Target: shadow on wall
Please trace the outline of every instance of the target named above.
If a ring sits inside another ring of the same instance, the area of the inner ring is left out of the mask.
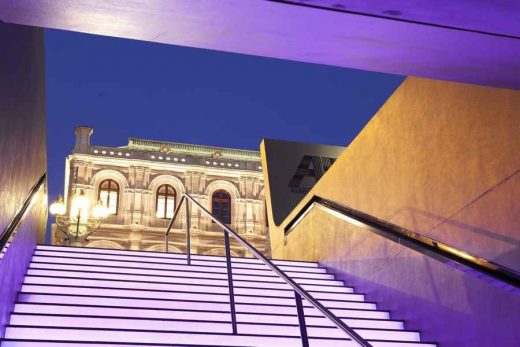
[[[453,219],[447,219],[429,212],[420,210],[412,207],[407,207],[397,211],[396,215],[401,213],[408,214],[408,218],[411,220],[419,216],[425,217],[437,222],[438,224],[435,229],[448,226],[454,228],[463,230],[486,239],[484,242],[498,242],[506,244],[511,247],[511,250],[501,254],[501,255],[493,257],[487,259],[499,264],[520,264],[520,240],[514,238],[494,231]],[[471,252],[465,246],[460,247],[469,252]],[[485,258],[483,255],[473,254]]]
[[[387,220],[397,222],[404,220],[410,221],[413,225],[433,226],[428,230],[416,230],[416,231],[460,249],[510,268],[520,273],[520,243],[515,226],[520,225],[520,215],[517,211],[520,205],[510,206],[520,194],[520,169],[513,173],[483,193],[455,212],[446,217],[416,207],[408,206],[399,209],[387,218]],[[486,244],[486,248],[481,247]]]
[[[509,287],[505,289],[488,278],[482,278],[474,272],[464,272],[453,264],[449,264],[433,259],[390,240],[337,218],[319,209],[312,209],[288,236],[288,244],[292,245],[290,249],[285,249],[285,259],[294,259],[304,246],[308,251],[306,260],[318,260],[336,274],[336,278],[345,281],[347,285],[355,287],[356,292],[366,294],[367,299],[378,303],[378,308],[391,311],[392,318],[405,320],[406,328],[420,331],[422,340],[439,343],[442,347],[510,346],[520,345],[520,331],[515,328],[520,321],[520,290]]]
[[[358,259],[349,259],[348,271],[338,262],[328,261],[324,264],[333,269],[344,268],[336,272],[337,278],[355,287],[357,292],[365,293],[368,300],[377,302],[379,309],[391,311],[392,318],[405,320],[406,328],[420,330],[422,340],[435,342],[443,346],[463,347],[488,346],[496,346],[498,341],[500,346],[520,346],[520,336],[516,328],[520,318],[520,291],[516,289],[507,291],[477,277],[398,245],[390,247],[398,250],[390,257],[381,257]],[[367,234],[356,242],[355,247],[362,247],[368,245],[381,248],[388,247],[385,243],[393,242],[373,234]],[[342,253],[343,263],[349,256]],[[362,233],[369,233],[365,231],[358,231]]]

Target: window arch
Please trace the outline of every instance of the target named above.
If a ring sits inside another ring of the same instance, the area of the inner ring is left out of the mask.
[[[223,190],[218,190],[213,193],[212,198],[212,215],[226,224],[231,224],[231,196],[227,191]]]
[[[159,186],[156,193],[156,218],[168,219],[172,218],[175,210],[176,200],[176,191],[172,186],[167,184],[162,184],[164,185]]]
[[[116,215],[118,211],[119,197],[119,186],[117,182],[111,179],[106,179],[101,182],[99,186],[98,196],[98,200],[108,209],[109,214]]]

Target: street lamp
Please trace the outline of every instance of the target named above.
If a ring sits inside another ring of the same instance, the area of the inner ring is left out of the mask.
[[[73,245],[78,246],[82,246],[85,241],[87,241],[88,236],[94,232],[100,227],[102,220],[108,216],[108,209],[99,201],[92,209],[91,214],[89,214],[89,202],[85,195],[82,188],[79,193],[75,193],[71,201],[70,214],[66,216],[66,207],[61,194],[50,207],[50,213],[55,216],[57,228],[64,234],[66,239]]]

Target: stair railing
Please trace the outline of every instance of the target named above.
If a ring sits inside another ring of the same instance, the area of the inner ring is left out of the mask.
[[[420,253],[450,265],[455,264],[457,268],[467,270],[472,270],[489,277],[502,286],[507,285],[517,289],[520,289],[520,274],[514,270],[480,257],[471,254],[465,251],[404,228],[355,209],[345,206],[333,201],[317,196],[313,196],[305,206],[295,216],[286,226],[284,231],[286,236],[296,227],[313,208],[319,208],[332,215],[367,230],[375,233],[388,239]]]
[[[32,204],[34,198],[41,188],[44,188],[46,184],[46,172],[42,174],[42,175],[31,189],[19,209],[9,223],[4,229],[0,235],[0,251],[1,253],[11,237],[17,229],[24,216],[28,213]]]
[[[189,202],[195,205],[224,231],[224,236],[228,285],[229,290],[230,306],[232,328],[233,334],[238,335],[234,295],[233,275],[231,261],[231,254],[229,236],[233,236],[236,241],[247,249],[252,254],[266,265],[272,270],[293,289],[295,299],[299,329],[303,347],[309,347],[309,339],[308,337],[302,298],[306,300],[353,340],[363,347],[372,347],[372,345],[362,337],[327,308],[318,301],[277,266],[237,233],[213,215],[196,200],[188,194],[184,193],[169,223],[165,236],[165,249],[168,253],[169,234],[183,203],[185,203],[186,219],[186,246],[187,264],[191,266],[190,233],[190,213]]]

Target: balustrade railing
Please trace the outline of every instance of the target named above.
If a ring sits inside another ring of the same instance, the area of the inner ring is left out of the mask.
[[[231,317],[231,321],[233,334],[239,334],[236,313],[234,292],[232,263],[230,245],[230,235],[253,255],[273,271],[293,289],[301,338],[303,347],[309,347],[309,340],[302,299],[306,300],[317,309],[340,329],[346,333],[348,337],[363,347],[371,347],[372,345],[346,324],[327,308],[318,301],[277,266],[237,233],[214,216],[196,200],[188,194],[184,193],[168,226],[165,236],[165,248],[167,253],[170,233],[175,220],[179,214],[183,204],[185,204],[186,218],[186,256],[187,264],[191,266],[190,219],[190,203],[198,208],[216,224],[223,230],[225,247],[227,276]]]

